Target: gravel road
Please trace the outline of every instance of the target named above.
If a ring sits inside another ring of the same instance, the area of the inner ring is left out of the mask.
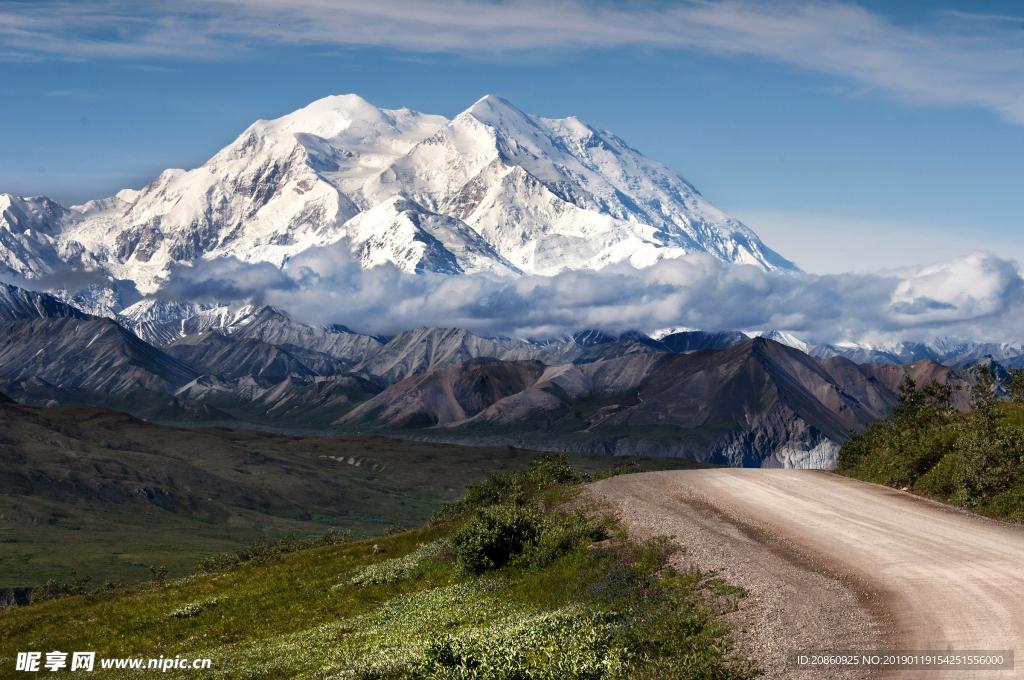
[[[749,591],[739,610],[729,615],[735,622],[739,653],[758,659],[766,678],[1024,678],[1024,529],[983,518],[905,493],[818,470],[712,469],[626,475],[591,484],[592,493],[615,508],[631,532],[640,536],[673,535],[684,547],[679,566],[722,570],[723,576]],[[808,672],[786,669],[790,651],[805,650],[1016,650],[1016,670],[906,670],[875,673],[858,670]]]

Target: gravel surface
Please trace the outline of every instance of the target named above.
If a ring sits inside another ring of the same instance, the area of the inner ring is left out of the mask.
[[[1024,532],[1020,527],[995,522],[894,490],[820,471],[740,469],[718,469],[635,474],[617,477],[590,485],[592,495],[611,504],[634,536],[672,535],[684,547],[675,566],[714,570],[749,593],[737,610],[724,617],[736,623],[737,652],[755,660],[767,678],[1013,678],[1019,671],[958,671],[910,670],[875,673],[866,670],[800,671],[787,668],[789,653],[800,650],[1024,650]]]

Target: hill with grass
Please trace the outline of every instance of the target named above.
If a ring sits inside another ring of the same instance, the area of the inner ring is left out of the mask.
[[[288,436],[242,429],[210,428],[181,429],[148,423],[123,413],[84,406],[27,407],[0,400],[0,520],[3,548],[0,552],[0,587],[38,585],[49,578],[64,577],[70,567],[94,578],[133,582],[150,576],[149,566],[167,567],[173,577],[185,573],[201,558],[248,544],[263,535],[272,542],[290,533],[302,540],[332,530],[360,536],[382,534],[388,527],[420,527],[444,502],[459,498],[465,486],[494,474],[525,467],[534,453],[504,446],[485,448],[406,441],[374,436],[336,437]],[[574,454],[572,464],[586,474],[620,465],[624,459]],[[696,465],[683,459],[645,460],[647,469],[681,469]]]
[[[733,609],[744,593],[711,573],[676,571],[669,563],[680,547],[665,539],[636,542],[603,509],[579,493],[581,483],[592,479],[571,468],[564,457],[542,457],[525,469],[492,477],[471,487],[459,501],[445,505],[426,527],[374,540],[351,542],[330,533],[318,540],[263,543],[201,562],[191,575],[169,581],[162,575],[131,587],[109,582],[92,589],[80,581],[52,582],[37,592],[32,604],[7,610],[0,618],[0,669],[11,671],[19,650],[95,651],[95,667],[110,678],[135,677],[134,661],[146,668],[152,658],[168,677],[195,677],[194,669],[178,669],[178,659],[208,661],[217,677],[267,680],[277,678],[541,678],[552,680],[650,678],[738,680],[755,676],[753,663],[732,656],[729,628],[718,616]],[[629,465],[604,474],[628,473]]]

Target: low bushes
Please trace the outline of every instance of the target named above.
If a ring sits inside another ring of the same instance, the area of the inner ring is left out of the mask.
[[[35,603],[78,595],[83,595],[87,593],[86,584],[91,580],[91,576],[79,576],[73,568],[69,573],[68,580],[62,583],[50,578],[43,586],[32,589],[30,596],[30,603]]]
[[[339,532],[332,529],[316,539],[297,540],[293,534],[287,535],[275,544],[268,545],[264,537],[259,538],[252,545],[238,549],[233,552],[210,556],[202,559],[196,564],[195,573],[200,574],[221,571],[245,564],[261,564],[272,560],[283,554],[320,547],[345,543],[353,540],[352,532],[347,530]]]
[[[622,465],[607,471],[598,472],[591,476],[575,472],[568,463],[568,456],[542,453],[523,470],[497,475],[489,475],[485,481],[468,486],[465,496],[457,501],[444,503],[428,524],[436,525],[455,520],[468,510],[499,504],[506,501],[531,497],[550,489],[561,487],[568,487],[630,473],[643,472],[641,466],[634,461],[628,461]]]
[[[242,680],[443,679],[656,680],[743,680],[757,676],[750,663],[730,656],[729,626],[716,618],[743,594],[704,573],[677,573],[667,565],[678,547],[666,539],[631,543],[623,530],[577,492],[585,477],[570,470],[563,457],[547,455],[526,470],[492,478],[469,490],[459,512],[423,528],[377,539],[387,552],[375,552],[369,540],[333,549],[308,547],[308,543],[287,538],[271,546],[264,542],[230,553],[208,567],[224,573],[200,573],[159,586],[134,586],[89,603],[86,598],[70,598],[66,607],[44,606],[5,618],[0,630],[12,650],[45,639],[51,649],[86,647],[112,657],[159,649],[161,654],[212,659],[214,672]],[[193,677],[193,670],[169,669],[167,678]],[[130,677],[127,671],[111,671],[111,677]],[[320,540],[321,545],[333,545],[338,536]]]
[[[582,510],[544,512],[535,498],[544,491],[572,487],[590,479],[571,470],[565,456],[543,454],[524,471],[489,478],[483,482],[469,487],[467,495],[460,503],[463,510],[475,508],[474,514],[452,536],[452,548],[459,565],[466,573],[477,574],[504,566],[517,559],[522,563],[542,567],[582,544],[604,539],[612,522],[610,518],[590,516]],[[630,462],[605,474],[602,478],[638,471],[639,467]]]
[[[982,371],[982,376],[974,390],[974,411],[961,414],[950,408],[951,389],[933,382],[920,391],[909,376],[900,388],[898,404],[891,415],[873,424],[844,444],[839,453],[837,471],[842,474],[899,488],[912,489],[963,507],[973,508],[984,514],[1024,521],[1024,427],[1018,424],[1024,412],[1024,404],[995,400],[992,374]]]
[[[452,546],[456,558],[465,571],[476,574],[503,566],[539,537],[542,518],[535,507],[511,503],[477,510],[476,515],[460,528],[452,537]]]
[[[191,618],[197,616],[204,611],[213,608],[228,598],[222,597],[218,597],[196,602],[188,603],[168,613],[167,616],[171,618]]]

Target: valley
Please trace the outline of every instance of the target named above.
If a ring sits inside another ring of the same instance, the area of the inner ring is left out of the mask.
[[[445,502],[461,498],[465,486],[491,475],[524,467],[537,453],[505,446],[482,448],[406,441],[374,436],[350,437],[299,437],[228,428],[181,429],[148,423],[119,412],[81,406],[29,407],[0,402],[0,525],[4,529],[0,557],[0,587],[31,586],[66,577],[70,568],[92,577],[98,586],[105,580],[131,582],[152,578],[149,566],[165,567],[175,576],[190,572],[200,558],[248,545],[262,535],[274,541],[290,533],[301,539],[318,536],[329,530],[348,531],[357,537],[381,535],[388,529],[419,527]],[[573,455],[572,465],[584,474],[609,469],[625,461],[604,456]],[[644,469],[689,469],[698,464],[682,459],[644,459]]]

